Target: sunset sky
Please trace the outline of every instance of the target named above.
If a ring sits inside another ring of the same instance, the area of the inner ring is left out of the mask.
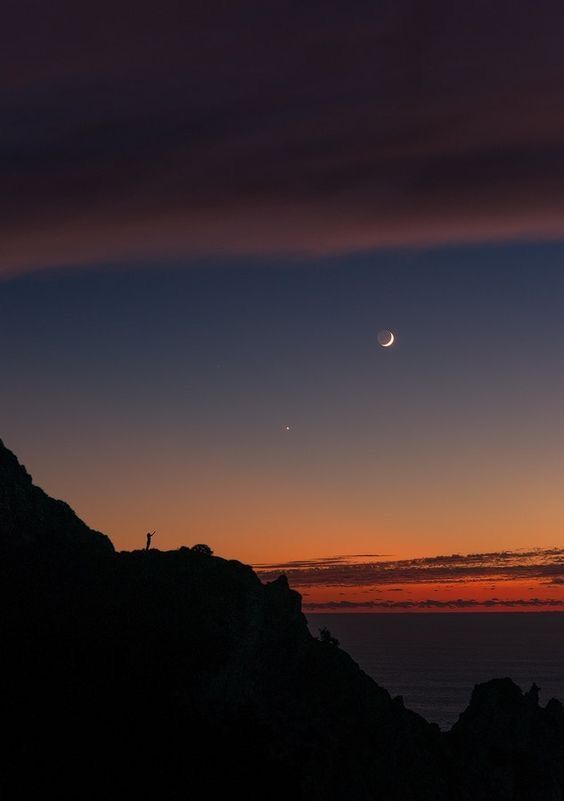
[[[143,548],[145,531],[157,529],[153,546],[165,549],[206,541],[220,555],[256,564],[268,579],[284,570],[310,609],[359,610],[554,608],[564,604],[563,481],[564,427],[564,11],[560,3],[361,2],[356,4],[256,3],[149,3],[9,2],[0,36],[0,91],[5,122],[0,139],[0,435],[48,493],[66,499],[88,524],[109,534],[118,549]],[[385,327],[397,335],[392,348],[380,348],[376,334]]]

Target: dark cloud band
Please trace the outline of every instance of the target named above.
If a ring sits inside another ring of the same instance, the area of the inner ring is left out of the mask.
[[[498,608],[507,609],[557,609],[564,608],[564,599],[548,599],[530,598],[528,599],[489,599],[485,600],[465,599],[457,599],[441,601],[430,599],[415,601],[346,601],[308,602],[304,604],[306,611],[327,611],[382,610],[386,611],[425,610],[439,610],[484,609]]]
[[[564,580],[564,548],[547,548],[541,549],[446,555],[407,560],[367,561],[363,562],[350,561],[351,557],[335,557],[328,563],[324,560],[303,562],[299,567],[290,562],[256,569],[263,581],[271,581],[284,572],[293,587],[330,586],[341,586],[345,587],[402,584],[450,584],[492,580],[498,582],[522,579],[540,580],[548,583],[559,584]]]
[[[5,273],[35,265],[160,256],[175,258],[201,253],[290,251],[312,253],[401,245],[533,236],[561,236],[564,232],[564,103],[563,6],[555,0],[532,2],[465,3],[448,0],[343,4],[255,2],[219,3],[137,2],[135,8],[123,2],[8,2],[4,5],[0,49],[0,97],[4,116],[0,144],[0,269]]]

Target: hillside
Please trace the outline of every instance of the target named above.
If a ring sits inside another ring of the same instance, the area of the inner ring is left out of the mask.
[[[312,637],[301,609],[301,597],[289,587],[285,578],[263,585],[249,566],[183,548],[168,553],[155,550],[116,553],[106,537],[87,528],[64,503],[52,500],[37,488],[15,457],[0,442],[0,577],[2,585],[2,649],[5,672],[1,695],[3,729],[8,738],[0,767],[1,798],[92,798],[219,799],[236,792],[247,798],[301,799],[311,801],[510,801],[558,801],[564,793],[564,711],[556,700],[541,708],[533,690],[525,696],[508,678],[476,687],[470,706],[450,734],[442,734],[368,677],[342,649]]]

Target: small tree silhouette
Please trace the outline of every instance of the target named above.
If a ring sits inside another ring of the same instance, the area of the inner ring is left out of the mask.
[[[333,636],[328,628],[324,627],[324,628],[319,629],[319,640],[323,643],[330,646],[335,647],[339,647],[339,640]]]
[[[204,556],[208,556],[208,557],[213,555],[213,551],[208,545],[204,544],[197,544],[192,547],[191,552]]]

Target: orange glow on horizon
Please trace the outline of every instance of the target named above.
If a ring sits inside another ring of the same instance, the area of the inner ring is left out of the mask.
[[[275,566],[255,565],[262,580],[271,580],[277,575],[286,574],[290,583],[302,596],[304,612],[374,613],[437,612],[564,612],[564,584],[560,576],[563,548],[462,555],[390,561],[367,561],[367,557],[334,557]]]

